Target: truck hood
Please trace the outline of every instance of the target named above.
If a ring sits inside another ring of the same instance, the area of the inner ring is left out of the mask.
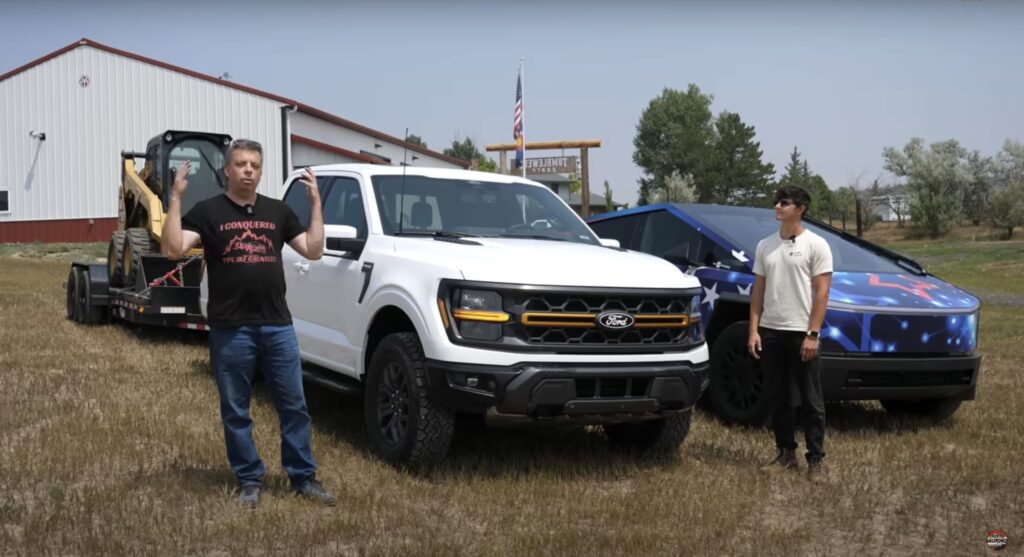
[[[465,280],[536,285],[605,287],[614,288],[695,288],[700,286],[696,278],[683,274],[673,265],[662,259],[643,253],[580,243],[527,239],[499,238],[466,238],[474,244],[428,238],[396,238],[395,249],[402,258],[423,258],[434,264],[442,264],[460,272]]]
[[[833,276],[829,307],[840,309],[882,311],[956,312],[973,311],[978,309],[980,302],[976,297],[951,284],[931,275],[919,276],[901,274],[836,272]]]

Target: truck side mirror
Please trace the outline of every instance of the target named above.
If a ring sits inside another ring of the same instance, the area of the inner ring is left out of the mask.
[[[357,259],[360,255],[365,245],[366,239],[362,239],[356,238],[357,232],[355,227],[347,225],[325,225],[325,247],[324,254],[326,255],[351,259]]]
[[[599,238],[600,244],[605,247],[616,248],[621,248],[620,240],[615,239],[603,238]]]

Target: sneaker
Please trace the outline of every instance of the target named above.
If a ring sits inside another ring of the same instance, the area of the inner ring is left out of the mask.
[[[260,486],[256,485],[248,485],[240,488],[239,501],[244,505],[250,508],[254,508],[258,506],[260,499]]]
[[[779,449],[776,458],[771,462],[761,468],[762,472],[770,473],[774,474],[786,470],[797,470],[799,466],[797,459],[795,450],[791,449]]]
[[[324,488],[320,482],[316,480],[309,480],[293,490],[296,494],[311,500],[317,501],[329,507],[335,506],[337,501],[334,495]]]
[[[827,472],[822,461],[808,461],[808,477],[811,482],[817,484],[822,484],[827,483]]]

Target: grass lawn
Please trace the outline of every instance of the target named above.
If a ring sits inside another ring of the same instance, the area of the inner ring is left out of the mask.
[[[291,497],[279,461],[279,433],[274,408],[261,383],[253,403],[257,442],[269,471],[263,503],[249,512],[235,504],[204,336],[114,324],[84,328],[65,319],[63,283],[71,258],[105,257],[105,246],[0,247],[0,539],[1,555],[268,555],[917,555],[985,555],[986,531],[999,528],[1009,533],[1008,554],[1019,554],[1024,538],[1024,378],[1020,371],[1024,298],[1024,243],[896,241],[887,244],[983,298],[980,345],[984,359],[977,400],[964,404],[952,420],[942,425],[889,417],[876,402],[828,406],[830,485],[814,486],[801,473],[770,479],[756,469],[774,455],[770,431],[728,427],[698,412],[689,438],[677,455],[657,458],[612,451],[599,430],[495,430],[469,420],[458,424],[451,457],[429,476],[414,476],[391,468],[370,456],[363,431],[360,401],[308,386],[320,478],[339,496],[339,506],[330,510]]]

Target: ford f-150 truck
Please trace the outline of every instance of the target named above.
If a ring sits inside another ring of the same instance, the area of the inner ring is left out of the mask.
[[[692,409],[708,383],[708,352],[701,323],[699,282],[658,257],[620,249],[616,240],[601,240],[556,194],[541,184],[510,176],[461,170],[345,164],[315,167],[325,224],[326,248],[322,260],[308,261],[286,246],[283,253],[289,305],[300,343],[306,380],[328,387],[363,392],[365,421],[372,451],[390,462],[417,469],[442,459],[450,446],[457,412],[482,414],[488,424],[601,424],[611,442],[658,450],[677,450],[689,431]],[[307,225],[311,207],[297,171],[288,179],[284,200]]]

